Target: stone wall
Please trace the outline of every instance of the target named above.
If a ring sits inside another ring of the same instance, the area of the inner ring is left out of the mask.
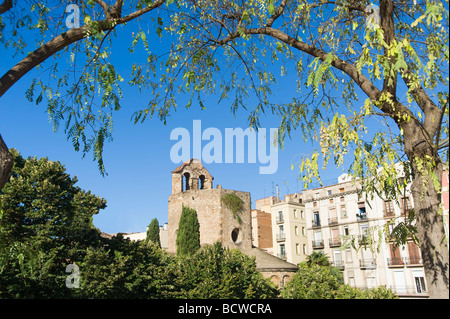
[[[237,248],[251,248],[251,240],[250,193],[217,188],[215,189],[200,189],[188,190],[181,193],[177,193],[169,196],[168,207],[169,239],[168,252],[176,253],[176,236],[183,205],[196,210],[200,227],[200,243],[202,246],[206,244],[212,244],[217,241],[220,241],[224,247]],[[234,217],[230,209],[224,206],[220,199],[227,193],[233,193],[243,200],[243,206],[239,214],[241,221]]]

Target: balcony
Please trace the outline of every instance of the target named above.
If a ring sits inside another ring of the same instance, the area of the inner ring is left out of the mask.
[[[333,261],[335,262],[331,262],[331,265],[334,267],[338,268],[339,270],[343,271],[345,270],[344,261]]]
[[[341,241],[338,237],[337,239],[329,239],[329,244],[330,248],[333,247],[337,247],[341,246]]]
[[[331,226],[338,225],[338,218],[336,217],[332,217],[334,218],[329,218],[328,221],[328,225]]]
[[[423,262],[422,258],[417,256],[415,256],[411,257],[405,258],[405,263],[407,267],[422,266],[423,266]]]
[[[312,248],[315,249],[322,249],[324,248],[324,244],[323,240],[316,240],[312,241]]]
[[[277,242],[285,241],[286,237],[285,233],[284,233],[277,234],[277,238],[276,236]]]
[[[387,266],[391,268],[398,267],[402,267],[406,264],[405,262],[405,258],[404,258],[398,257],[400,258],[387,258]]]
[[[370,259],[360,259],[360,268],[363,269],[371,269],[376,268],[376,259],[372,258],[368,258]]]
[[[283,216],[277,216],[276,219],[276,223],[279,224],[284,222],[284,220]]]
[[[383,217],[386,218],[391,218],[395,216],[395,212],[392,210],[383,210]]]
[[[428,292],[427,292],[425,287],[424,286],[402,285],[398,285],[396,286],[388,286],[388,288],[392,290],[395,294],[401,297],[425,298],[429,298]]]
[[[356,214],[357,223],[358,222],[363,222],[368,220],[367,214]]]
[[[312,220],[312,226],[313,230],[315,228],[319,228],[321,227],[320,220]]]
[[[370,245],[371,241],[371,238],[369,236],[365,235],[359,235],[358,238],[358,243],[361,245]]]

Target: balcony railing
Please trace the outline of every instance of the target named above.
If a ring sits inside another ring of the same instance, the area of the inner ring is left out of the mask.
[[[331,262],[331,264],[332,266],[337,268],[342,271],[345,269],[344,262],[345,261],[333,261],[335,262]]]
[[[337,247],[341,246],[341,241],[338,237],[337,239],[329,239],[329,246],[332,247]]]
[[[329,226],[333,226],[338,224],[338,218],[336,217],[332,217],[334,218],[329,218],[328,220],[328,224]]]
[[[279,216],[276,217],[276,222],[277,224],[285,222],[284,221],[284,219],[282,215],[281,217]]]
[[[278,242],[283,241],[285,241],[286,237],[285,233],[279,233],[281,234],[277,234],[277,240]]]
[[[388,288],[392,290],[396,295],[410,295],[408,296],[414,295],[418,297],[422,296],[423,297],[428,297],[428,294],[424,287],[419,287],[411,285],[398,285],[394,286],[388,286]]]
[[[368,219],[367,214],[356,214],[357,220],[357,222],[361,222],[369,220]]]
[[[324,245],[323,240],[316,240],[312,241],[312,248],[315,249],[320,249],[324,248]]]
[[[383,217],[388,218],[393,217],[395,216],[395,212],[392,210],[383,210]]]
[[[376,268],[376,259],[372,258],[368,259],[360,259],[360,267],[361,269],[372,268]]]
[[[412,256],[414,257],[405,258],[406,264],[409,265],[423,265],[423,261],[421,257],[416,256]]]
[[[320,220],[312,220],[312,228],[319,228],[321,227]]]
[[[358,237],[358,241],[360,245],[366,245],[370,244],[371,240],[369,236],[365,235],[359,235]]]
[[[413,256],[415,257],[407,257],[389,258],[387,259],[387,263],[388,267],[395,267],[410,266],[412,267],[417,266],[421,266],[423,265],[423,261],[421,257],[417,257]]]
[[[397,257],[399,258],[387,258],[387,265],[390,267],[400,266],[404,266],[406,264],[405,262],[405,258]]]

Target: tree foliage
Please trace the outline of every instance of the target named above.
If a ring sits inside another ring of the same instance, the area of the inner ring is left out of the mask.
[[[203,109],[206,95],[219,93],[218,101],[227,101],[234,113],[239,107],[249,111],[248,124],[258,129],[264,113],[273,113],[280,118],[279,140],[282,146],[284,137],[300,135],[307,141],[316,141],[317,149],[297,163],[306,188],[314,178],[320,180],[320,169],[331,163],[344,168],[361,183],[368,194],[377,194],[386,199],[397,198],[410,183],[415,205],[415,227],[398,228],[399,232],[415,232],[420,245],[432,297],[448,297],[449,269],[448,244],[443,230],[441,198],[442,165],[449,161],[448,31],[449,27],[448,1],[422,0],[380,0],[376,6],[370,1],[279,0],[275,1],[252,0],[238,2],[222,0],[129,1],[126,9],[122,0],[117,0],[113,6],[99,0],[82,3],[83,26],[61,33],[64,10],[52,7],[46,2],[24,9],[21,3],[6,10],[0,17],[0,41],[8,48],[21,55],[27,43],[23,35],[26,26],[38,35],[36,49],[13,67],[0,80],[0,95],[31,69],[54,56],[48,70],[50,76],[33,80],[26,96],[38,104],[46,98],[48,112],[56,130],[62,126],[75,148],[85,154],[92,151],[102,173],[104,169],[102,153],[104,143],[112,138],[112,114],[121,108],[123,78],[111,62],[112,42],[120,26],[158,8],[165,13],[154,17],[151,26],[157,36],[168,40],[165,54],[152,50],[149,31],[139,25],[132,35],[131,54],[141,45],[147,55],[144,63],[132,63],[129,83],[151,96],[146,107],[136,110],[133,119],[137,123],[155,115],[166,123],[168,115],[178,107],[177,99],[180,94],[189,94],[186,108],[197,102]],[[295,82],[296,89],[286,101],[275,90],[275,85]],[[58,59],[65,52],[69,53],[68,68],[61,68]],[[251,97],[257,102],[248,106]],[[6,23],[8,18],[16,23]]]
[[[157,218],[154,218],[148,227],[146,236],[145,243],[149,243],[150,242],[158,246],[159,247],[161,247],[160,236],[159,227],[159,223]]]
[[[341,272],[337,271],[333,271],[333,267],[327,266],[322,266],[316,263],[309,264],[301,263],[297,272],[282,290],[281,297],[289,299],[399,299],[391,290],[384,287],[378,287],[365,290],[361,290],[350,286],[344,283]]]
[[[443,164],[448,162],[449,87],[448,72],[448,2],[426,1],[380,0],[376,6],[369,1],[265,1],[255,0],[236,3],[232,1],[190,0],[178,3],[180,10],[173,12],[164,29],[177,39],[175,48],[166,59],[166,73],[157,80],[165,89],[163,104],[156,98],[151,101],[151,106],[138,114],[154,113],[156,108],[164,118],[173,106],[175,97],[180,91],[190,94],[189,107],[195,98],[201,106],[204,94],[220,94],[219,100],[229,100],[233,113],[240,107],[249,111],[249,124],[256,128],[261,127],[261,117],[269,111],[280,118],[279,142],[283,145],[283,138],[300,135],[307,141],[316,142],[317,149],[297,163],[306,188],[314,178],[320,181],[320,170],[330,163],[343,168],[362,186],[369,196],[376,194],[386,199],[397,199],[409,183],[414,198],[416,227],[404,228],[400,231],[417,231],[415,235],[420,243],[427,277],[432,284],[430,290],[432,296],[441,297],[448,295],[449,269],[448,252],[441,215],[441,184]],[[296,83],[295,89],[286,101],[275,93],[275,84]],[[246,103],[251,97],[256,103],[250,106]],[[149,88],[154,87],[157,95],[158,88],[148,83]]]
[[[35,158],[24,159],[17,151],[13,150],[14,164],[9,181],[0,193],[0,280],[1,284],[0,295],[4,297],[19,297],[24,298],[57,296],[62,297],[70,295],[70,290],[65,287],[66,267],[69,263],[77,262],[85,256],[86,249],[100,245],[100,232],[93,225],[91,217],[107,206],[105,200],[81,189],[76,185],[77,177],[70,177],[61,163],[51,161],[46,158],[39,159]]]
[[[177,257],[174,271],[175,277],[174,289],[172,293],[172,298],[201,299],[258,299],[275,298],[279,294],[278,290],[272,282],[268,279],[263,278],[262,274],[257,271],[255,260],[236,249],[223,248],[220,242],[217,242],[213,245],[206,245],[192,255],[182,255]]]
[[[198,221],[197,214],[195,210],[183,205],[181,216],[179,222],[177,233],[176,242],[177,250],[177,254],[184,255],[194,254],[200,247],[200,226]]]
[[[186,221],[191,217],[189,225],[197,224],[197,249],[190,245],[177,256],[170,255],[156,245],[149,245],[143,241],[132,241],[119,234],[110,238],[102,236],[92,223],[92,216],[106,206],[106,201],[76,186],[76,177],[70,177],[61,163],[35,158],[24,159],[17,151],[13,150],[14,164],[9,181],[0,193],[0,298],[7,298],[175,298],[275,298],[279,293],[277,288],[256,270],[255,260],[238,251],[223,248],[220,243],[199,250],[198,223],[195,211],[187,207],[183,209]],[[78,288],[65,286],[68,274],[65,267],[75,263],[80,270]]]

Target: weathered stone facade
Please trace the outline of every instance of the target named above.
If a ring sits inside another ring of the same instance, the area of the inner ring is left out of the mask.
[[[248,255],[255,257],[257,268],[265,277],[271,278],[278,284],[282,285],[289,280],[296,271],[298,267],[266,253],[252,246],[251,196],[249,192],[222,189],[221,184],[214,188],[212,182],[214,178],[209,173],[203,166],[199,160],[191,159],[172,171],[172,193],[168,200],[168,252],[175,253],[177,232],[183,206],[196,210],[200,229],[200,245],[202,246],[220,241],[223,247],[236,248]],[[241,210],[235,214],[221,200],[226,194],[234,194],[242,200]]]
[[[183,205],[196,210],[200,227],[200,245],[211,244],[220,241],[224,247],[246,249],[251,248],[251,218],[250,214],[251,202],[250,193],[246,192],[222,189],[220,185],[213,189],[212,184],[213,177],[209,173],[197,159],[191,159],[172,172],[172,188],[173,194],[169,196],[168,208],[169,238],[168,252],[176,252],[176,238],[178,227]],[[243,201],[242,208],[238,213],[239,217],[233,215],[232,211],[222,203],[222,199],[225,195],[233,193]],[[205,176],[202,190],[201,176]],[[187,181],[188,187],[183,188],[183,183],[185,186]]]

